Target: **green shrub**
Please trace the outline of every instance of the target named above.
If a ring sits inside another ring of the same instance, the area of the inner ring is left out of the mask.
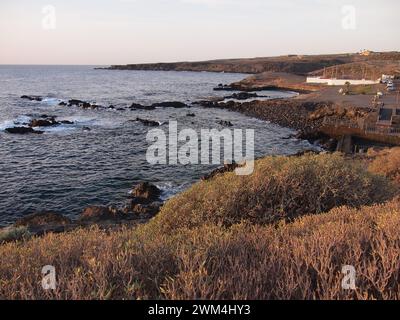
[[[4,242],[15,241],[25,239],[30,237],[31,236],[27,228],[25,227],[9,227],[11,228],[6,228],[2,230],[0,230],[0,244]]]

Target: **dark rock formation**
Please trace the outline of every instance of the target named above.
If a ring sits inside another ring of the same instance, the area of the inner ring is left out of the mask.
[[[71,99],[68,101],[68,105],[72,106],[89,107],[90,107],[90,103],[80,100],[76,99]]]
[[[78,222],[82,223],[86,223],[88,222],[93,223],[105,221],[115,220],[120,218],[118,210],[112,208],[106,207],[94,206],[93,206],[86,208],[81,214],[78,221]]]
[[[45,133],[43,131],[35,130],[30,127],[14,127],[12,128],[7,128],[4,130],[8,133],[13,134],[27,134],[32,133],[37,134],[41,134]]]
[[[323,148],[328,151],[332,152],[336,151],[337,146],[338,142],[337,140],[323,133],[316,129],[311,129],[307,128],[309,129],[302,130],[295,136],[297,139],[306,140],[313,144],[321,146]]]
[[[20,97],[23,99],[24,99],[32,101],[37,101],[39,102],[43,100],[43,98],[39,96],[34,96],[24,95]]]
[[[145,106],[140,104],[134,103],[129,107],[132,110],[153,110],[157,108],[154,106]]]
[[[161,207],[162,207],[162,203],[160,202],[155,202],[148,204],[137,204],[133,201],[132,200],[131,206],[129,210],[129,214],[133,213],[134,215],[139,216],[143,218],[145,217],[150,218],[154,216],[159,212]]]
[[[217,101],[202,100],[200,101],[195,102],[192,104],[203,106],[201,107],[208,108],[218,108],[219,106],[219,102]]]
[[[232,87],[232,86],[225,84],[219,84],[218,86],[213,89],[216,91],[236,91],[237,89]]]
[[[234,125],[229,121],[221,120],[216,122],[219,123],[217,124],[227,127],[231,127]]]
[[[29,122],[29,126],[32,127],[47,127],[61,124],[57,121],[56,121],[55,117],[47,117],[46,115],[47,118],[42,117],[41,119],[34,119]]]
[[[193,117],[197,116],[193,113],[189,113],[185,115],[188,117]]]
[[[260,96],[256,93],[242,92],[238,92],[240,93],[235,93],[229,96],[227,96],[223,99],[231,99],[242,100],[246,100],[252,98],[263,97],[261,96]]]
[[[153,202],[158,201],[161,194],[161,190],[156,186],[147,182],[144,182],[139,184],[131,191],[131,195],[135,198],[136,203],[141,204],[147,204]]]
[[[14,227],[20,227],[22,226],[30,228],[34,228],[48,226],[50,225],[55,226],[67,225],[73,223],[70,219],[60,214],[52,212],[40,212],[22,218],[17,220]]]
[[[160,123],[156,121],[144,119],[137,117],[135,121],[141,122],[143,125],[152,127],[159,126],[160,126]]]
[[[68,101],[68,106],[75,106],[80,107],[84,109],[98,109],[103,107],[101,106],[96,104],[92,104],[88,102],[76,99],[72,99]]]
[[[156,107],[173,108],[183,108],[190,107],[186,104],[181,102],[175,101],[171,101],[173,102],[166,102],[156,103],[151,106],[152,107],[156,108]]]

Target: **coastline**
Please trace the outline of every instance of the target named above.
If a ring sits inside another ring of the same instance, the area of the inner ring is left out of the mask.
[[[14,220],[10,220],[10,224],[5,224],[6,228],[0,230],[4,231],[8,228],[30,226],[30,233],[37,235],[42,235],[48,232],[52,232],[57,233],[70,231],[81,227],[85,228],[95,224],[99,224],[106,229],[112,229],[121,226],[141,224],[150,220],[159,210],[162,204],[162,200],[157,198],[150,202],[146,201],[142,203],[134,199],[129,203],[127,208],[120,207],[124,203],[116,203],[117,207],[86,207],[91,204],[86,204],[83,208],[89,209],[95,212],[92,220],[78,221],[80,212],[77,212],[78,219],[71,220],[67,218],[68,213],[58,211],[50,206],[44,207],[40,210],[31,211],[36,213],[32,215],[27,215],[27,220],[19,218],[16,224]],[[68,108],[77,108],[85,110],[115,110],[110,106],[97,104],[88,100],[78,100],[69,98],[60,99],[54,98],[57,104],[65,110]],[[74,121],[61,120],[64,118],[59,118],[42,114],[44,115],[38,115],[31,120],[20,124],[26,126],[25,130],[42,126],[48,129],[61,125],[65,122],[65,125],[73,125]],[[19,98],[32,103],[39,103],[46,100],[45,96],[24,95]],[[167,102],[161,103],[163,108],[180,108],[187,107],[186,103],[178,102]],[[134,102],[130,108],[129,106],[124,110],[141,110],[154,109],[159,105],[142,106]],[[203,177],[212,176],[217,172],[226,172],[223,167],[204,173]],[[44,132],[32,129],[33,133],[42,134]],[[84,127],[85,132],[90,132],[90,127]],[[22,127],[16,127],[15,134]],[[103,216],[101,219],[97,216]]]
[[[279,126],[296,130],[297,134],[291,137],[308,141],[312,144],[317,145],[329,152],[342,151],[339,147],[340,142],[337,136],[323,130],[326,119],[333,121],[340,121],[344,120],[355,123],[369,114],[368,110],[351,106],[341,106],[333,101],[325,100],[323,94],[316,100],[313,94],[319,94],[324,91],[320,85],[306,85],[304,76],[278,72],[264,72],[227,85],[220,85],[214,90],[225,91],[239,91],[243,93],[255,92],[266,90],[292,91],[299,93],[297,97],[266,100],[257,100],[249,102],[235,101],[228,102],[212,99],[192,102],[205,108],[217,108],[241,113],[247,116],[270,122]],[[31,229],[34,234],[39,235],[49,232],[64,232],[95,224],[107,229],[112,229],[124,225],[135,225],[147,222],[159,212],[163,204],[157,197],[151,201],[139,201],[133,199],[130,207],[121,209],[110,207],[89,207],[81,214],[85,216],[85,211],[89,210],[89,219],[81,221],[64,220],[50,212],[41,212],[37,215],[30,216],[24,225],[28,225],[39,217],[40,227]],[[229,171],[221,168],[212,171],[206,176],[211,177],[217,174]],[[150,108],[136,103],[135,108]],[[132,212],[135,216],[129,216]]]

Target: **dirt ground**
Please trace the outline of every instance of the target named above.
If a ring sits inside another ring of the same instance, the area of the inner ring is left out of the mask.
[[[310,101],[314,102],[329,101],[340,105],[367,108],[374,108],[375,106],[373,102],[374,100],[374,94],[357,94],[343,95],[338,92],[343,87],[339,86],[322,87],[321,91],[310,93],[311,94],[300,95],[298,99]],[[391,92],[387,92],[385,85],[380,84],[373,86],[373,92],[377,92],[379,91],[383,93],[383,97],[379,99],[379,103],[383,104],[386,108],[400,108],[400,95],[399,91],[395,91]],[[400,88],[400,80],[399,83],[396,87],[399,90]]]

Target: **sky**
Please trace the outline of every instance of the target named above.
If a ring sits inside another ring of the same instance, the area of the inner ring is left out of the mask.
[[[203,60],[229,58],[260,57],[293,54],[310,54],[356,52],[362,49],[381,51],[400,50],[400,1],[394,0],[188,0],[0,0],[0,64],[80,64],[101,65]]]

